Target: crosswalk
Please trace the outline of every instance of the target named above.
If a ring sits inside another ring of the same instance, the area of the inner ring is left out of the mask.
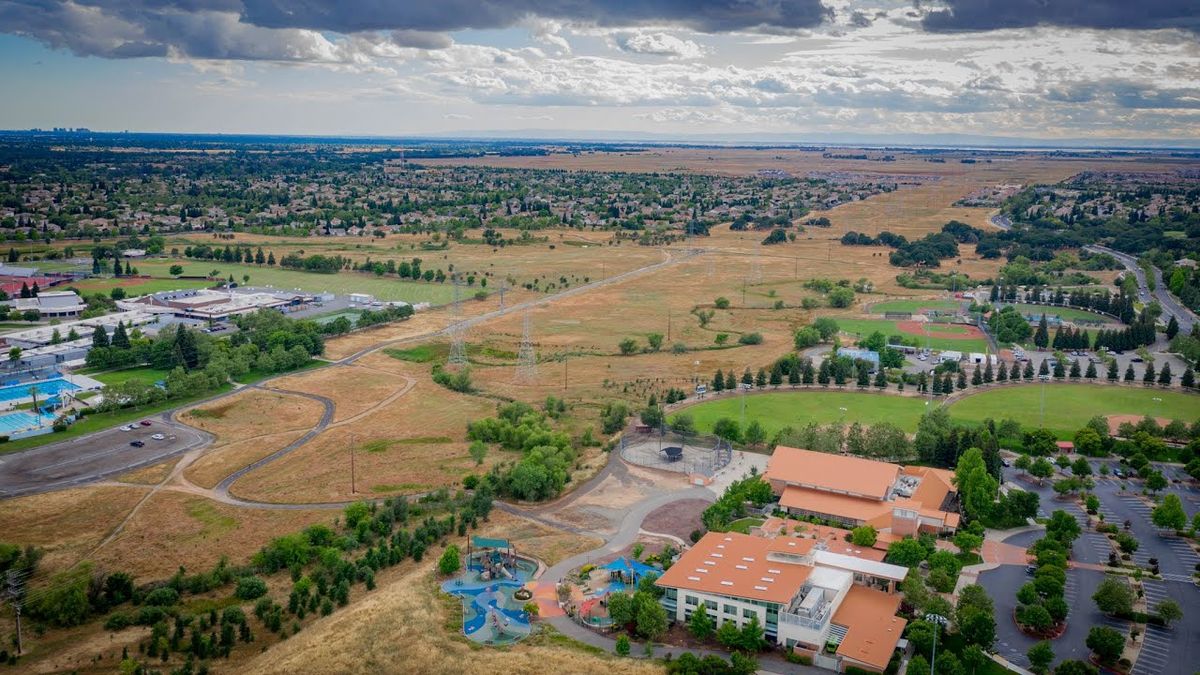
[[[1160,675],[1169,670],[1168,665],[1171,661],[1171,645],[1174,636],[1172,630],[1147,624],[1142,639],[1142,645],[1140,653],[1132,671],[1130,675]]]

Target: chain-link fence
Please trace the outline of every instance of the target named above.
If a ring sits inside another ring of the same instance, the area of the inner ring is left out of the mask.
[[[728,442],[715,436],[694,434],[681,434],[673,431],[656,429],[649,432],[632,431],[621,436],[620,447],[621,456],[625,461],[645,467],[688,474],[698,474],[710,477],[728,464],[732,458],[732,448]]]

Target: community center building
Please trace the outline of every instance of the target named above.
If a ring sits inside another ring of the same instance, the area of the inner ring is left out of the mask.
[[[897,464],[858,457],[777,446],[769,461],[765,476],[780,499],[779,506],[793,515],[814,516],[850,527],[870,525],[879,531],[902,536],[927,532],[935,534],[952,533],[959,525],[958,497],[949,471],[926,467],[903,467]]]
[[[709,532],[655,581],[665,592],[661,603],[676,622],[685,622],[702,606],[717,625],[733,620],[740,629],[756,618],[769,641],[812,658],[815,665],[843,672],[847,665],[883,673],[899,644],[907,620],[895,616],[902,597],[895,592],[897,583],[906,577],[907,568],[830,550],[823,540],[782,535],[771,538],[728,532]],[[834,652],[826,653],[826,645],[837,646]]]

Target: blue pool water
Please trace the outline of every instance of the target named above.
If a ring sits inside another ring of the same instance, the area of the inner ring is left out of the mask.
[[[0,402],[12,401],[30,397],[30,389],[36,386],[39,400],[53,396],[65,391],[79,391],[80,387],[62,378],[53,379],[31,382],[10,386],[0,387]]]
[[[10,435],[22,431],[33,428],[38,426],[39,416],[31,412],[19,411],[0,415],[0,435]],[[55,417],[52,415],[40,414],[42,425],[49,425],[53,424]]]

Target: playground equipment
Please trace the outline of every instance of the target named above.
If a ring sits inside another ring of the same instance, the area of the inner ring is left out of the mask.
[[[515,547],[506,539],[489,538],[473,536],[468,540],[467,555],[467,561],[468,569],[474,569],[479,571],[481,580],[489,580],[502,578],[512,580],[514,576],[511,570],[516,566],[517,556]]]

